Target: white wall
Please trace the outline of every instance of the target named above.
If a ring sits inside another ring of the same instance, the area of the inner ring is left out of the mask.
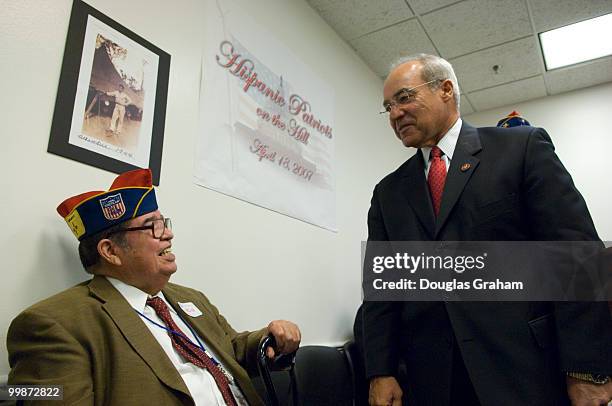
[[[574,182],[586,201],[600,238],[606,241],[612,241],[612,217],[609,212],[612,205],[612,170],[610,166],[612,147],[612,82],[602,85],[558,95],[472,114],[465,117],[466,121],[475,126],[495,126],[498,121],[515,109],[534,126],[545,128],[550,135],[556,148],[556,152],[573,178]]]
[[[366,237],[366,215],[372,188],[381,177],[399,165],[410,152],[399,146],[383,118],[378,116],[382,82],[303,0],[238,0],[239,5],[303,59],[317,75],[333,85],[336,101],[335,109],[338,233],[332,233],[192,184],[193,151],[196,140],[203,12],[202,0],[155,1],[88,0],[91,5],[172,55],[159,204],[166,215],[172,217],[176,236],[173,247],[180,269],[172,281],[204,290],[237,329],[256,329],[274,318],[292,319],[301,325],[305,343],[340,343],[351,334],[352,320],[360,299],[360,241]],[[3,248],[3,282],[0,286],[0,375],[8,372],[5,342],[9,321],[26,306],[87,278],[76,256],[77,242],[54,209],[63,199],[77,193],[108,187],[116,175],[47,153],[47,146],[71,6],[71,0],[3,0],[0,18],[0,98],[3,176],[0,181],[2,191],[0,244]]]

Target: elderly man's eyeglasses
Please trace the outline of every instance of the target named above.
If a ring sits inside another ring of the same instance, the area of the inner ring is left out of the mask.
[[[153,237],[157,239],[161,239],[166,229],[172,230],[172,223],[170,218],[164,218],[162,219],[158,219],[152,220],[151,224],[145,226],[133,227],[125,228],[117,230],[107,235],[110,235],[121,232],[132,231],[146,230],[148,229],[152,230]]]
[[[404,88],[399,90],[393,97],[390,101],[383,103],[384,110],[379,112],[379,114],[389,114],[394,107],[399,107],[407,105],[414,101],[416,96],[416,92],[414,90],[420,87],[436,82],[440,81],[439,79],[435,79],[428,82],[420,84],[411,88]]]

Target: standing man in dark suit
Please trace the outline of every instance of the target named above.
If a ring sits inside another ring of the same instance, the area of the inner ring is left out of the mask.
[[[172,249],[173,234],[170,220],[159,212],[149,169],[138,169],[118,176],[108,191],[91,191],[71,197],[59,205],[58,210],[80,242],[79,255],[86,270],[93,278],[25,309],[12,323],[6,336],[11,369],[8,379],[9,385],[63,385],[63,405],[207,405],[224,406],[263,405],[246,372],[256,372],[256,352],[261,339],[269,334],[275,336],[278,352],[289,353],[296,350],[301,338],[299,328],[290,321],[276,320],[260,330],[237,332],[201,292],[168,282],[177,269]],[[269,349],[268,356],[273,358],[275,350]]]
[[[368,216],[369,241],[598,241],[598,237],[584,200],[556,155],[550,138],[544,130],[531,127],[519,127],[515,129],[474,128],[462,121],[459,115],[459,87],[451,65],[440,57],[421,54],[401,60],[391,72],[384,83],[384,107],[396,135],[406,147],[418,148],[417,153],[375,186]],[[567,405],[605,405],[612,397],[612,321],[606,303],[502,302],[363,302],[363,341],[367,376],[370,381],[370,405],[400,405],[403,395],[409,406],[434,405]],[[401,389],[395,377],[399,358],[405,361],[408,385]]]

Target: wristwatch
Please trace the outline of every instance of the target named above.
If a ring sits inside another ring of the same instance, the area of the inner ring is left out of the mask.
[[[603,385],[611,381],[609,376],[602,374],[581,373],[575,372],[567,372],[567,376],[577,379],[590,382],[599,385]]]

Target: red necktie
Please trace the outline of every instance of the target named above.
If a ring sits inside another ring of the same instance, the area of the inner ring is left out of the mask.
[[[189,340],[184,337],[186,337],[171,317],[168,307],[164,301],[158,297],[148,298],[146,304],[154,309],[157,314],[171,330],[181,333],[181,335],[175,334],[168,332],[172,342],[173,347],[182,355],[184,359],[201,368],[207,369],[214,379],[222,395],[224,400],[228,406],[236,406],[236,402],[230,389],[228,379],[222,371],[202,349],[194,344]]]
[[[446,176],[446,166],[444,160],[441,158],[442,152],[438,145],[431,148],[430,159],[431,163],[427,180],[432,200],[434,210],[436,217],[438,216],[442,199]]]

